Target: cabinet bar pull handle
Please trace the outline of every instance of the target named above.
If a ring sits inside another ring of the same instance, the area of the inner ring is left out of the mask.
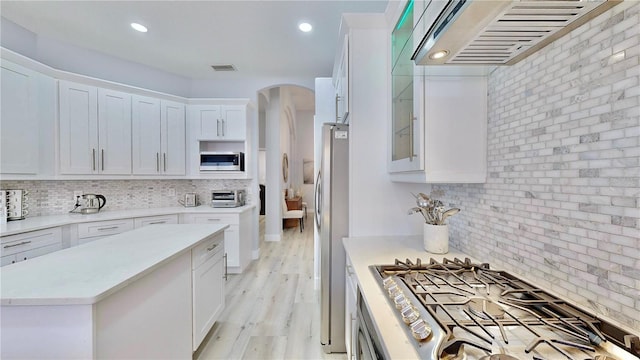
[[[207,251],[211,251],[217,247],[218,245],[219,244],[215,244],[211,247],[207,248]]]
[[[152,222],[148,223],[149,225],[156,224],[164,224],[167,222],[165,221],[155,221],[157,222]]]
[[[167,164],[166,153],[163,153],[163,157],[164,171],[165,173],[167,170]]]
[[[221,120],[217,119],[217,126],[216,131],[217,131],[216,135],[219,136],[220,136],[220,121]]]
[[[92,168],[94,172],[96,169],[96,151],[94,147],[92,150]]]
[[[159,169],[160,166],[159,163],[160,160],[159,159],[159,154],[157,151],[156,156],[156,164],[157,172],[161,171]]]
[[[33,241],[22,241],[22,242],[16,244],[6,245],[2,248],[9,248],[23,245],[31,243]]]
[[[118,229],[118,226],[113,226],[109,227],[97,228],[98,231],[111,230]]]
[[[104,149],[101,149],[101,170],[104,171]]]
[[[228,256],[226,252],[223,256],[224,261],[224,265],[225,269],[224,276],[225,281],[228,280]]]
[[[218,219],[210,218],[206,220],[209,221],[213,221],[217,222],[221,220],[222,219]]]
[[[410,154],[409,161],[412,162],[415,155],[414,150],[414,124],[413,126],[414,120],[413,113],[410,113],[409,135]]]
[[[340,98],[339,95],[336,94],[335,99],[335,116],[337,124],[339,121],[340,123],[340,118],[338,112],[338,103]]]
[[[222,121],[222,128],[221,126],[222,131],[222,135],[224,138],[225,134],[225,121],[224,119],[220,120]]]

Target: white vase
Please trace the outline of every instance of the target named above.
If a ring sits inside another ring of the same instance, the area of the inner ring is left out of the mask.
[[[448,252],[449,232],[448,225],[433,225],[424,223],[424,247],[426,251],[431,253],[438,254],[444,254]]]

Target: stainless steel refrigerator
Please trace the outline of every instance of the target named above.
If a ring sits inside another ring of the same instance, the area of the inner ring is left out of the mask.
[[[345,341],[345,253],[341,238],[348,236],[348,222],[349,218],[348,207],[349,138],[348,125],[343,124],[325,123],[322,129],[322,152],[320,169],[316,183],[315,201],[316,205],[316,224],[318,228],[320,240],[321,320],[321,343],[326,353],[346,352]]]

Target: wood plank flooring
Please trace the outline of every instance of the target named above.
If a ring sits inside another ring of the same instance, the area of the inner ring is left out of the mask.
[[[301,233],[298,228],[284,229],[283,240],[279,242],[264,242],[264,218],[260,219],[260,259],[256,260],[241,275],[230,275],[226,285],[226,309],[194,356],[195,360],[216,359],[346,359],[346,354],[324,354],[320,344],[320,319],[319,290],[314,289],[313,268],[313,218],[309,215],[305,230]]]

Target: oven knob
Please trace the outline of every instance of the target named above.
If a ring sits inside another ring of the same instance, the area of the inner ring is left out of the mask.
[[[431,333],[431,329],[427,323],[422,319],[418,319],[410,325],[413,336],[418,340],[424,340],[428,338]]]
[[[408,302],[408,301],[404,294],[402,293],[400,293],[393,299],[396,307],[398,309],[402,309],[407,306]]]
[[[386,290],[387,289],[392,285],[395,285],[396,283],[394,279],[390,277],[383,279],[383,286]]]
[[[401,313],[403,320],[406,324],[410,324],[419,319],[419,313],[412,305],[408,305],[408,306],[402,309]]]
[[[393,299],[394,298],[398,295],[402,294],[402,291],[397,284],[392,284],[388,289],[388,291],[389,297]]]

